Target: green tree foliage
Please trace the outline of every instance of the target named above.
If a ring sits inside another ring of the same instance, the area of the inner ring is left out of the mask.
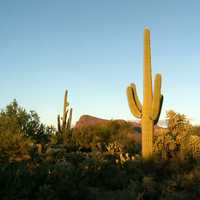
[[[16,100],[15,100],[8,105],[0,113],[0,162],[10,162],[23,160],[30,159],[30,153],[34,148],[37,149],[39,144],[46,144],[48,141],[49,135],[53,134],[53,127],[48,127],[41,123],[40,122],[39,117],[37,113],[33,111],[28,112],[23,108],[19,106]],[[41,152],[41,147],[40,150]]]
[[[21,133],[19,129],[17,131],[16,129],[14,135],[12,131],[11,133],[10,130],[5,131],[4,134],[0,133],[0,162],[12,162],[17,161],[26,160],[31,158],[29,154],[29,152],[33,145],[33,143],[30,139],[26,137]]]
[[[15,100],[8,105],[7,105],[5,109],[3,109],[0,113],[0,133],[3,134],[8,131],[13,133],[14,135],[16,131],[21,133],[25,136],[29,137],[30,138],[36,143],[40,143],[44,144],[48,142],[48,139],[49,135],[53,133],[54,131],[53,127],[48,127],[41,123],[38,114],[34,111],[27,112],[25,109],[18,105],[17,101]]]
[[[76,143],[81,149],[90,150],[88,151],[94,150],[103,152],[107,150],[107,146],[110,144],[117,143],[124,152],[128,152],[133,153],[135,150],[135,142],[133,130],[133,126],[126,122],[110,121],[110,122],[100,125],[83,127],[79,129],[75,129],[73,132],[73,136]]]

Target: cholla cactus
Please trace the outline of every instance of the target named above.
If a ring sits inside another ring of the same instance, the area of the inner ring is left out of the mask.
[[[154,92],[153,94],[152,87],[151,62],[150,41],[150,33],[149,29],[145,28],[144,31],[144,58],[143,83],[144,81],[143,90],[143,105],[141,105],[136,92],[136,88],[135,84],[131,84],[127,88],[127,94],[129,106],[131,111],[134,116],[141,119],[142,129],[142,154],[143,158],[148,158],[152,156],[153,148],[153,136],[154,126],[158,121],[160,114],[163,100],[163,96],[161,94],[161,76],[160,74],[156,74],[154,85]]]
[[[159,154],[165,159],[171,157],[178,156],[182,159],[184,159],[186,154],[188,154],[190,150],[190,146],[191,128],[192,127],[188,120],[186,119],[185,115],[182,115],[173,111],[168,111],[167,114],[167,127],[168,128],[159,130],[155,137],[154,147],[154,151]]]
[[[200,159],[200,136],[192,135],[190,136],[189,145],[189,149],[191,153],[193,158],[198,159]]]
[[[122,165],[126,162],[130,160],[135,160],[135,157],[130,155],[129,153],[120,153],[119,158],[120,159],[116,159],[116,164],[121,164]]]
[[[125,163],[127,161],[131,160],[135,160],[135,157],[130,155],[129,153],[124,153],[122,152],[122,148],[120,144],[119,143],[115,141],[115,142],[110,143],[106,146],[107,152],[111,153],[109,154],[114,154],[119,156],[119,158],[115,160],[116,164],[120,164],[121,165]]]
[[[115,141],[116,142],[109,143],[106,147],[107,152],[111,153],[112,154],[120,152],[122,152],[122,148],[120,144],[119,143]]]
[[[57,119],[58,123],[58,133],[61,135],[71,130],[72,113],[72,109],[71,107],[69,111],[68,105],[69,107],[69,102],[67,100],[67,96],[68,92],[66,89],[64,97],[64,102],[63,115],[61,119],[59,114]],[[61,122],[62,120],[62,124]]]

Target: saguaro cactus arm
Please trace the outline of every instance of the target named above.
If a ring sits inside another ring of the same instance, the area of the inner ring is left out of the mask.
[[[162,94],[160,97],[160,103],[159,112],[157,116],[154,120],[154,125],[157,124],[158,121],[160,116],[163,102],[164,97]]]
[[[69,105],[69,103],[67,101],[68,92],[66,89],[64,97],[63,110],[63,119],[64,119],[66,114],[65,114],[68,109],[67,109]]]
[[[62,131],[61,128],[60,115],[58,115],[57,118],[58,130],[59,133]]]
[[[127,88],[127,92],[128,102],[130,110],[135,117],[140,118],[142,117],[142,107],[137,95],[136,88],[135,84],[130,84]]]
[[[161,94],[161,76],[160,74],[156,74],[154,84],[154,92],[152,106],[152,118],[153,120],[157,119],[158,116],[161,108],[160,109],[160,105],[161,101],[160,102]]]
[[[62,128],[65,129],[67,122],[66,123],[67,119],[68,111],[67,109],[64,114],[63,112],[62,124]]]
[[[71,108],[69,113],[69,117],[67,123],[67,128],[68,130],[71,129],[72,115],[72,108]]]

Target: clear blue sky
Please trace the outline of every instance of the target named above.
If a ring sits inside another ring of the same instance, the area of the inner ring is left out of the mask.
[[[162,91],[165,99],[161,117],[164,118],[166,110],[172,109],[187,115],[196,123],[200,123],[200,97],[199,93],[200,81],[200,1],[196,0],[186,1],[178,0],[78,0],[0,0],[0,107],[2,108],[15,98],[19,103],[27,109],[32,109],[38,112],[43,122],[50,124],[56,124],[56,115],[62,111],[64,90],[69,89],[69,101],[74,110],[74,122],[83,114],[89,114],[107,119],[116,118],[133,119],[128,107],[125,92],[126,86],[131,82],[136,82],[140,98],[142,98],[143,28],[147,25],[151,30],[152,63],[153,73],[160,72],[163,77]]]

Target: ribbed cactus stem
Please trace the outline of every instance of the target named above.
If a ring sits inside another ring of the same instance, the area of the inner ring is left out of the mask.
[[[142,129],[142,154],[143,158],[148,158],[152,156],[153,150],[153,136],[154,126],[157,122],[159,118],[161,110],[163,98],[160,91],[161,91],[161,75],[159,74],[156,75],[154,85],[154,95],[153,92],[152,85],[151,64],[151,60],[150,37],[150,32],[148,28],[144,28],[144,55],[143,78],[143,105],[141,105],[137,96],[135,84],[131,84],[127,89],[127,94],[129,106],[131,111],[134,116],[141,119]]]
[[[143,70],[143,79],[144,85],[143,94],[144,102],[148,102],[143,105],[145,110],[146,111],[150,112],[152,99],[152,83],[151,66],[151,57],[150,40],[150,33],[149,29],[145,28],[144,33],[144,51]]]
[[[161,94],[161,76],[160,74],[156,74],[155,80],[154,83],[154,94],[153,98],[152,111],[152,117],[154,121],[157,117],[159,113],[160,109],[160,105],[161,101],[160,102]]]
[[[129,106],[132,113],[134,115],[139,118],[141,118],[142,114],[142,108],[141,104],[137,95],[136,88],[135,84],[129,84],[131,85],[127,87],[127,94]]]
[[[150,119],[150,118],[143,116],[141,121],[142,125],[142,154],[143,158],[148,158],[152,156],[153,150],[153,135],[154,125],[153,120]]]
[[[65,114],[68,108],[69,103],[67,102],[67,98],[68,92],[66,89],[64,97],[64,102],[63,107],[64,105],[63,110],[63,119],[64,119],[66,114]]]
[[[57,118],[58,129],[58,133],[61,133],[62,132],[61,128],[60,115],[58,115]]]
[[[72,108],[71,108],[69,113],[68,114],[69,109],[68,108],[69,104],[67,100],[68,91],[66,89],[64,96],[63,112],[63,115],[61,119],[60,120],[60,116],[59,114],[57,119],[58,123],[58,131],[61,135],[62,134],[65,132],[70,130],[71,128],[72,112]],[[61,123],[62,120],[62,125]]]
[[[72,115],[72,109],[71,107],[69,114],[67,125],[67,129],[70,130],[71,129]]]

